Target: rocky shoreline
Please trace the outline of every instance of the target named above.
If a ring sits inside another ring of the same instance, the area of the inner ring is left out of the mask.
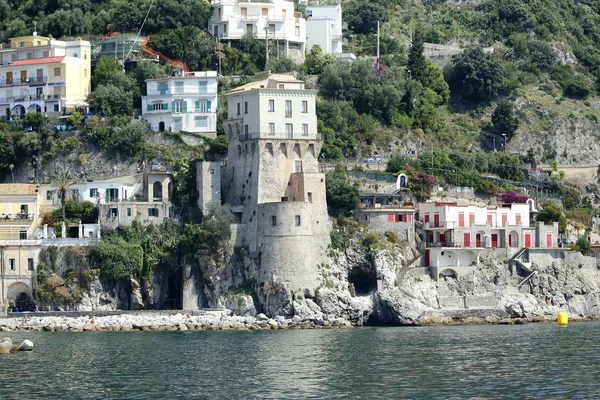
[[[183,313],[167,315],[139,314],[127,314],[104,316],[98,317],[91,315],[81,317],[59,316],[41,316],[0,318],[0,331],[60,332],[121,331],[171,331],[178,330],[182,331],[191,330],[266,330],[348,328],[353,327],[352,323],[342,318],[333,318],[329,320],[307,320],[296,317],[289,319],[281,317],[269,318],[262,314],[255,316],[230,316],[225,312],[208,312],[202,315],[194,315]]]
[[[184,313],[165,315],[141,314],[127,314],[103,316],[98,317],[91,315],[79,317],[75,316],[41,316],[0,318],[0,332],[92,332],[127,331],[172,331],[203,330],[276,330],[311,329],[349,328],[360,326],[342,318],[335,318],[328,320],[309,320],[296,317],[289,319],[282,317],[269,318],[262,314],[255,316],[232,316],[224,312],[209,312],[202,315],[192,315]],[[490,310],[471,310],[471,312],[449,313],[436,313],[424,316],[421,322],[404,326],[474,325],[479,324],[508,325],[516,325],[528,323],[556,322],[556,316],[552,315],[521,318],[514,318],[500,315]],[[569,322],[600,321],[600,317],[586,316],[571,316]]]

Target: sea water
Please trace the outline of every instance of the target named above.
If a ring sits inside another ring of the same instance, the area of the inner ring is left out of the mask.
[[[2,333],[16,341],[29,337],[35,344],[34,352],[0,355],[0,399],[102,399],[143,399],[166,398],[242,399],[249,398],[272,399],[370,399],[431,398],[447,399],[488,398],[546,398],[600,398],[600,322],[574,323],[563,329],[552,323],[504,326],[495,325],[417,327],[371,327],[350,329],[273,331],[100,332],[76,333]]]

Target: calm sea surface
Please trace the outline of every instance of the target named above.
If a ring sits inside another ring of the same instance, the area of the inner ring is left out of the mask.
[[[408,328],[365,328],[346,330],[330,330],[219,332],[145,332],[1,334],[17,340],[29,337],[36,345],[34,352],[0,355],[0,399],[78,398],[95,399],[187,398],[230,399],[257,398],[266,399],[347,398],[374,399],[419,398],[461,399],[468,398],[600,398],[600,323],[572,323],[566,329],[548,323],[517,326],[463,326]]]

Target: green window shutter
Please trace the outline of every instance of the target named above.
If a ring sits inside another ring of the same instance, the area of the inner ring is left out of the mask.
[[[172,101],[172,110],[171,108],[172,113],[175,113],[175,101]]]
[[[200,101],[195,101],[195,110],[199,110],[200,108]]]
[[[163,103],[162,105],[162,109],[167,110],[168,110],[168,103]]]
[[[209,100],[207,100],[207,112],[210,112],[211,106],[211,101]]]
[[[107,189],[105,192],[105,202],[109,202],[109,192]]]
[[[127,216],[130,217],[131,215],[131,208],[127,208]]]
[[[186,113],[187,111],[187,101],[183,101],[183,105],[182,109],[183,113]]]
[[[150,104],[148,104],[147,107],[147,111],[151,111],[153,110],[153,106]]]
[[[148,208],[148,215],[149,217],[152,216],[152,209]]]

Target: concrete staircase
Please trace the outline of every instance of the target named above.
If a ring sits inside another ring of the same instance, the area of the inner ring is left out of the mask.
[[[533,270],[532,271],[532,266],[531,262],[525,261],[521,259],[521,256],[526,253],[528,249],[524,247],[519,250],[511,259],[509,262],[509,267],[511,268],[511,272],[516,268],[520,268],[527,276],[522,280],[521,280],[517,286],[517,290],[533,276],[538,272]]]

